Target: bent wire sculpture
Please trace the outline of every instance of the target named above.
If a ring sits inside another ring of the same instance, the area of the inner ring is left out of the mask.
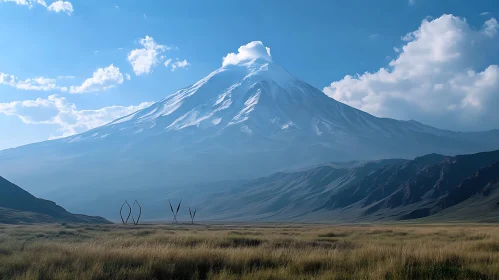
[[[123,224],[128,224],[128,223],[130,216],[132,216],[132,220],[134,225],[138,225],[141,217],[141,213],[142,213],[141,207],[137,200],[135,200],[133,206],[137,205],[139,209],[139,214],[137,218],[137,221],[132,214],[132,208],[127,201],[126,199],[125,201],[121,207],[120,210],[120,216]],[[125,205],[126,204],[128,206],[129,210],[128,216],[127,216],[126,220],[124,219],[123,214],[123,208]]]
[[[194,212],[192,212],[190,207],[189,206],[189,211],[191,219],[191,224],[194,224],[194,220],[196,213],[197,209],[194,209]]]
[[[137,200],[135,200],[133,205],[134,207],[136,203],[139,208],[139,214],[137,220],[135,221],[134,217],[132,214],[132,218],[134,225],[138,225],[139,223],[139,222],[141,215],[141,207]]]
[[[177,217],[181,204],[182,200],[181,199],[176,210],[176,213],[174,210],[170,201],[169,199],[169,201],[170,207],[173,215],[174,221],[174,223],[178,224]]]
[[[126,200],[125,201],[121,207],[120,212],[120,216],[123,224],[127,224],[131,214],[132,210],[132,209]],[[123,217],[122,211],[125,204],[128,205],[129,211],[128,215],[126,219],[126,221]]]

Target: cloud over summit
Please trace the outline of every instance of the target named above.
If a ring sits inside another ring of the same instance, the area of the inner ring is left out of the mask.
[[[226,55],[223,59],[222,66],[232,65],[236,65],[241,63],[248,62],[255,59],[261,58],[272,62],[272,58],[270,52],[270,48],[264,46],[261,41],[253,41],[249,43],[240,47],[239,48],[237,53],[230,53]]]

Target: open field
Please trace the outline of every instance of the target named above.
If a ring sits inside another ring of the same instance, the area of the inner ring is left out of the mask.
[[[499,279],[499,226],[493,225],[450,224],[430,225],[312,225],[290,224],[241,224],[225,225],[207,224],[203,225],[141,225],[137,226],[107,225],[94,226],[82,225],[0,226],[0,279]]]

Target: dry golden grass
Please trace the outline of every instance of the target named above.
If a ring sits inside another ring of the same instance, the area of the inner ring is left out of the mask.
[[[494,225],[313,225],[255,224],[213,225],[144,225],[138,226],[94,225],[0,226],[0,279],[499,279],[499,227]]]

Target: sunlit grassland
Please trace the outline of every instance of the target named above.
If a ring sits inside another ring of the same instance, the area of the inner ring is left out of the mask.
[[[201,225],[128,225],[94,225],[0,226],[0,279],[499,279],[499,226],[491,225],[454,224],[426,225],[314,225],[292,224],[205,224]]]

